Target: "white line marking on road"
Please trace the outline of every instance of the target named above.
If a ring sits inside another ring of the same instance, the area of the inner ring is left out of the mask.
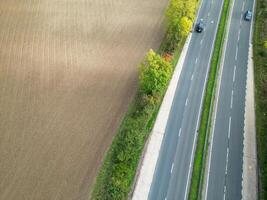
[[[231,134],[231,116],[229,117],[229,121],[228,134],[228,140],[230,138]]]
[[[188,97],[186,100],[185,106],[187,106],[188,102]]]
[[[225,171],[225,175],[229,174],[228,173],[228,169],[229,155],[229,147],[227,147],[227,153],[226,160]]]
[[[242,10],[243,11],[244,11],[245,1],[243,1]]]
[[[232,97],[234,95],[234,91],[232,89],[232,95],[231,93]]]
[[[231,103],[230,107],[232,110],[233,104],[233,95],[231,98]]]
[[[239,28],[238,37],[238,42],[240,39],[240,30]]]
[[[179,130],[179,138],[181,134],[181,127]]]
[[[237,60],[238,52],[239,48],[237,46],[236,51],[235,59]]]
[[[198,61],[198,58],[196,58],[195,63],[199,62]]]
[[[226,186],[224,184],[224,194],[223,199],[225,200],[226,198]]]
[[[203,39],[201,39],[200,43],[202,46],[203,40]]]
[[[208,18],[210,15],[210,11],[208,14]]]
[[[241,26],[242,22],[242,20],[243,14],[241,12],[240,22],[239,26]]]
[[[174,165],[174,163],[172,163],[171,172],[172,173]]]
[[[228,165],[229,157],[229,147],[227,147],[227,154],[226,161],[226,165]]]
[[[235,82],[235,78],[236,70],[236,66],[234,66],[233,81],[234,82]]]
[[[212,20],[211,23],[212,24],[215,22]]]
[[[191,80],[192,81],[194,77],[194,76],[192,73]]]

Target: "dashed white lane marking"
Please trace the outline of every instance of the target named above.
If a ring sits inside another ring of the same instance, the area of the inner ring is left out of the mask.
[[[227,147],[227,152],[226,161],[225,170],[225,174],[226,176],[228,172],[228,168],[229,156],[229,147]]]
[[[172,163],[171,172],[172,173],[174,165],[174,163]]]
[[[228,168],[229,154],[229,147],[227,147],[227,154],[226,159],[225,172],[225,176],[226,176],[228,172]],[[223,196],[224,200],[226,196],[226,183],[224,186],[224,198]]]
[[[236,53],[235,58],[237,61],[238,52],[239,48],[238,50],[238,46],[236,49]]]
[[[225,169],[225,176],[227,176],[228,172],[228,166],[226,164]]]
[[[198,61],[198,58],[196,58],[195,63],[199,62]]]
[[[210,11],[208,14],[208,18],[210,15]]]
[[[241,12],[240,22],[240,26],[241,26],[243,14]]]
[[[211,23],[212,24],[215,22],[212,20]]]
[[[202,46],[203,40],[203,39],[201,39],[200,43]]]
[[[192,81],[194,77],[194,76],[192,73],[191,80]]]
[[[181,134],[181,127],[179,130],[179,138]]]
[[[230,107],[232,110],[233,104],[233,96],[231,96],[231,102]]]
[[[245,1],[243,1],[242,10],[243,11],[244,11]]]
[[[226,196],[226,186],[224,186],[224,194],[223,199],[225,200]]]
[[[227,151],[226,162],[226,166],[228,166],[229,156],[229,147],[227,147]]]
[[[232,110],[233,104],[233,94],[234,94],[232,89],[231,100],[231,105],[230,106]]]
[[[236,70],[236,66],[234,66],[233,81],[234,82],[235,82],[235,78]]]
[[[242,29],[239,29],[238,36],[238,43],[240,39],[240,30]]]
[[[187,97],[185,104],[186,107],[188,103],[188,99]]]
[[[229,117],[229,121],[228,134],[228,140],[230,138],[231,134],[231,117]]]

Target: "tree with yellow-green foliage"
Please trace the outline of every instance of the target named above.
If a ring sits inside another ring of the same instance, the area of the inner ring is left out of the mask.
[[[180,21],[180,33],[181,37],[186,37],[188,35],[192,28],[192,22],[189,18],[185,16],[186,17],[182,17]]]
[[[158,93],[162,93],[164,89],[167,85],[171,76],[173,69],[170,63],[168,62],[159,55],[157,54],[152,50],[150,50],[141,64],[139,70],[139,85],[141,93],[147,95],[152,95],[152,96]]]
[[[192,28],[192,25],[195,18],[195,12],[198,0],[171,0],[168,7],[166,11],[167,25],[167,39],[169,43],[169,50],[173,50],[176,46],[179,41],[188,35],[188,34]]]

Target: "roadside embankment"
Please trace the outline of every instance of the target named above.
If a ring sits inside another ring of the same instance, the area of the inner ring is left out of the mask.
[[[253,52],[254,70],[255,92],[255,98],[256,120],[256,126],[257,148],[258,167],[259,187],[258,198],[261,200],[267,199],[267,0],[257,0],[255,14],[255,21],[253,43]]]

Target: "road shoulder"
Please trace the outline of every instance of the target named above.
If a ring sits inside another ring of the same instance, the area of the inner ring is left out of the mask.
[[[249,51],[247,78],[246,100],[245,105],[245,117],[244,138],[243,161],[243,168],[242,195],[242,199],[247,200],[257,200],[257,190],[258,192],[257,183],[257,159],[256,140],[255,117],[255,112],[254,89],[254,79],[253,62],[252,55],[253,57],[252,48],[252,44],[250,44]]]

